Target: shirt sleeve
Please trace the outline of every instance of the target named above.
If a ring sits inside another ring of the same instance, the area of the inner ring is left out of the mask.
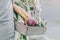
[[[14,5],[14,0],[10,0],[12,1],[12,5]]]

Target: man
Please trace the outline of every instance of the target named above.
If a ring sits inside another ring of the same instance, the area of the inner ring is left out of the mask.
[[[14,24],[13,15],[13,14],[12,1],[13,0],[0,0],[0,40],[14,40],[15,36]]]
[[[23,12],[19,10],[19,8],[15,5],[12,6],[12,0],[0,0],[0,40],[14,40],[15,36],[14,21],[13,16],[13,7],[14,9],[18,9],[18,11],[16,10],[14,10],[18,12],[18,13],[23,14],[19,12],[21,12]],[[28,16],[28,15],[27,14],[27,16]],[[29,17],[30,17],[30,16],[29,15]]]

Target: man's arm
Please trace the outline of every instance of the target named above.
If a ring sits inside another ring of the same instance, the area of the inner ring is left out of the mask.
[[[20,7],[15,4],[14,3],[13,8],[13,9],[21,16],[26,20],[28,20],[29,17],[31,17],[31,15],[28,15],[28,13]]]
[[[28,25],[32,25],[30,26],[34,25],[33,26],[37,24],[37,21],[34,19],[29,15],[28,14],[27,12],[20,7],[16,6],[18,5],[13,5],[13,9],[21,16],[24,18],[24,23]]]

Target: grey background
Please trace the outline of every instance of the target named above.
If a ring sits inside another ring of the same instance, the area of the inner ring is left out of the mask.
[[[48,28],[46,34],[48,37],[48,38],[56,40],[60,40],[60,0],[41,0],[42,13],[42,18],[46,19],[47,20],[47,24]]]

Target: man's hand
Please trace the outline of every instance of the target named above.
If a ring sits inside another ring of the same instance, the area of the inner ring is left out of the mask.
[[[33,25],[33,26],[38,23],[30,16],[32,15],[28,15],[28,13],[20,7],[16,5],[13,5],[13,9],[21,16],[24,18],[24,23],[31,26]]]

